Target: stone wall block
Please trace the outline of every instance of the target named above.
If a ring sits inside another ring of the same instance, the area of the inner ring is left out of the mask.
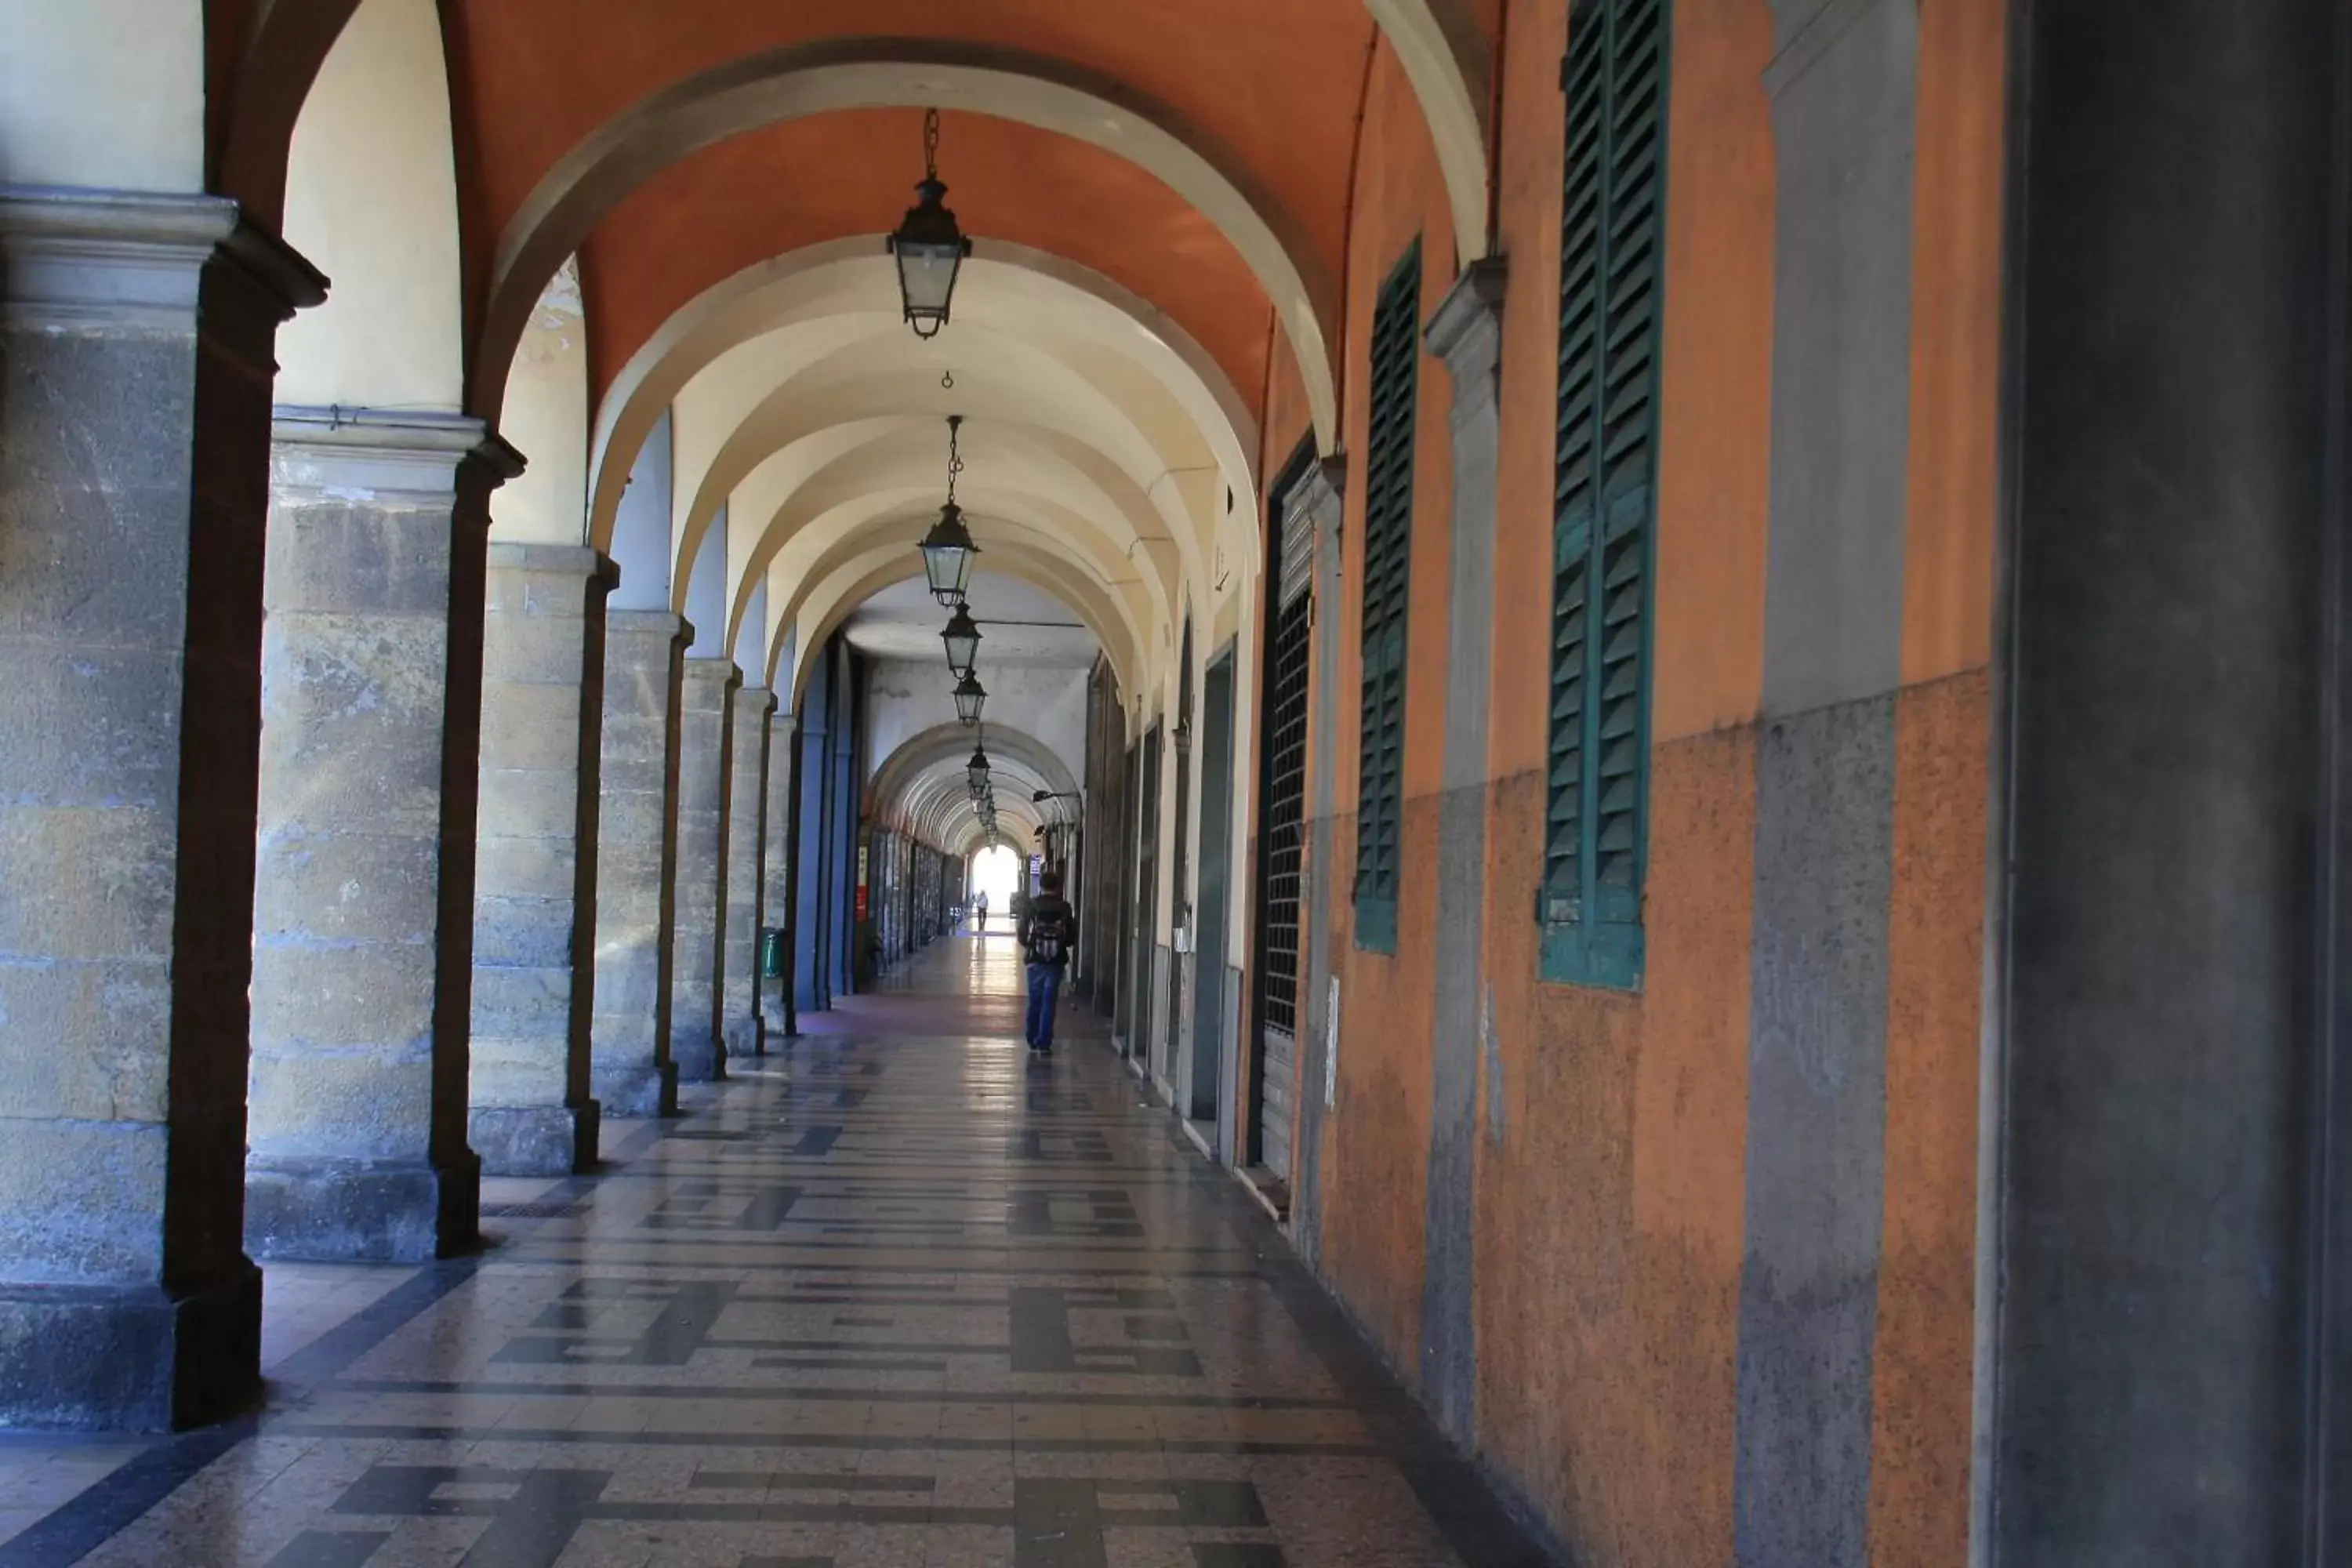
[[[730,660],[690,658],[685,662],[679,706],[677,814],[675,837],[677,870],[673,921],[672,1057],[684,1081],[711,1081],[726,1077],[724,930],[728,877],[727,841],[732,765],[732,711],[740,674]]]
[[[0,1142],[0,1191],[8,1200],[0,1213],[0,1264],[13,1282],[65,1285],[98,1283],[136,1276],[159,1266],[164,1245],[163,1222],[166,1170],[166,1130],[159,1123],[16,1121]]]
[[[417,884],[430,886],[437,872],[438,843],[415,836],[313,829],[289,823],[260,836],[257,861],[267,872],[257,877],[254,927],[257,942],[315,944],[368,941],[424,946],[432,942],[433,931],[414,900],[378,897],[371,890]]]
[[[677,723],[688,627],[680,616],[658,611],[613,611],[606,617],[603,721],[599,748],[598,887],[595,914],[591,1087],[605,1115],[638,1117],[675,1112],[677,1072],[670,1052],[676,847],[674,834],[678,759]]]
[[[249,1135],[257,1148],[268,1148],[272,1165],[307,1160],[335,1162],[410,1162],[423,1167],[427,1153],[421,1133],[428,1125],[433,1092],[430,1049],[423,1045],[413,1048],[338,1052],[309,1051],[298,1057],[257,1056],[253,1062],[248,1112]]]
[[[490,1173],[509,1175],[561,1175],[593,1163],[599,1119],[590,1087],[600,770],[605,596],[615,578],[608,563],[593,550],[500,543],[491,546],[485,589],[484,723],[477,820],[479,848],[475,895],[468,1137]]]
[[[575,946],[571,925],[577,904],[569,897],[540,899],[499,896],[476,899],[477,1015],[483,979],[493,972],[508,969],[547,970],[570,973]]]
[[[152,1042],[168,1037],[172,1010],[172,975],[166,963],[146,965],[66,963],[0,965],[0,1026],[19,1020],[39,1020],[43,1048],[15,1060],[0,1078],[0,1123],[13,1125],[16,1118],[110,1122],[162,1123],[170,1113],[170,1097],[165,1076],[153,1070]]]
[[[486,910],[499,908],[499,900],[545,900],[571,908],[578,875],[578,847],[567,840],[533,837],[484,836],[478,844],[477,943],[486,939],[482,922]],[[483,889],[503,889],[498,893],[484,893]]]
[[[258,1375],[259,1278],[238,1246],[257,741],[268,400],[274,330],[294,309],[323,298],[323,279],[219,198],[0,186],[0,1423],[152,1429],[216,1419],[249,1399]]]
[[[171,905],[154,891],[171,885],[176,851],[171,816],[167,811],[95,807],[42,808],[32,805],[0,805],[0,863],[6,885],[0,892],[0,954],[37,954],[46,962],[143,958],[170,952]]]
[[[757,1055],[765,1052],[765,1026],[761,1008],[758,955],[759,929],[763,921],[762,861],[765,832],[770,723],[776,699],[764,688],[746,687],[737,693],[733,710],[725,889],[722,1029],[730,1055]]]
[[[57,807],[160,807],[176,794],[177,759],[154,741],[174,724],[181,690],[178,656],[160,650],[116,648],[93,657],[93,651],[33,645],[21,649],[9,661],[10,679],[0,686],[0,731],[8,740],[0,749],[0,800]],[[0,574],[7,573],[7,515],[0,510]]]
[[[268,533],[268,570],[271,614],[295,612],[373,620],[412,620],[429,627],[446,623],[452,573],[449,509],[446,501],[422,505],[404,495],[329,500],[300,490],[298,479],[289,479],[281,492],[285,499],[275,510]],[[291,466],[280,461],[281,476]]]
[[[246,1243],[263,1258],[411,1261],[472,1245],[479,1165],[464,1143],[465,985],[470,972],[470,893],[475,795],[467,786],[480,741],[473,645],[489,488],[513,468],[512,456],[473,420],[452,416],[281,409],[274,426],[264,639],[260,858],[257,888]]]

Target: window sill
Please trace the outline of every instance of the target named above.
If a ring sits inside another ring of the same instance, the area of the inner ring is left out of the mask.
[[[1354,900],[1354,944],[1359,950],[1393,956],[1397,947],[1397,900],[1393,898],[1381,898],[1360,895]]]
[[[1543,983],[1633,993],[1643,990],[1644,949],[1643,930],[1637,925],[1547,924],[1542,927],[1539,978]]]

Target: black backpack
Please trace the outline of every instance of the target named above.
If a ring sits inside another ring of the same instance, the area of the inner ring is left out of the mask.
[[[1065,961],[1070,938],[1070,910],[1066,903],[1056,900],[1040,910],[1034,907],[1028,931],[1028,954],[1031,962],[1042,963],[1058,963]]]

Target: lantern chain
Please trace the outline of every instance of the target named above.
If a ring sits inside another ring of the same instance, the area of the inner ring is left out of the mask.
[[[940,117],[937,109],[929,109],[926,112],[924,126],[924,143],[928,180],[937,181],[937,153],[940,137]]]
[[[948,416],[950,432],[950,455],[948,468],[948,501],[952,504],[955,499],[957,479],[963,470],[964,464],[960,455],[960,426],[962,417],[960,414]]]

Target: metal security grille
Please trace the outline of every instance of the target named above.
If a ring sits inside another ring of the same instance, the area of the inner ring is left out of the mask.
[[[1370,340],[1361,635],[1361,724],[1356,891],[1360,940],[1377,941],[1380,933],[1363,929],[1384,919],[1391,932],[1400,865],[1409,576],[1418,356],[1421,253],[1416,240],[1383,285],[1375,304]]]
[[[1552,671],[1545,878],[1541,901],[1546,976],[1576,983],[1633,986],[1641,976],[1641,897],[1646,843],[1651,553],[1655,515],[1656,418],[1663,268],[1668,0],[1580,0],[1572,12],[1562,80],[1567,100],[1558,404]]]
[[[1264,1026],[1297,1037],[1303,820],[1312,595],[1302,592],[1277,608],[1269,640],[1269,689],[1264,735],[1266,773],[1261,832],[1262,937],[1264,951],[1261,984]],[[1280,546],[1286,580],[1293,542],[1286,529]],[[1309,540],[1299,540],[1299,553],[1312,553]]]

